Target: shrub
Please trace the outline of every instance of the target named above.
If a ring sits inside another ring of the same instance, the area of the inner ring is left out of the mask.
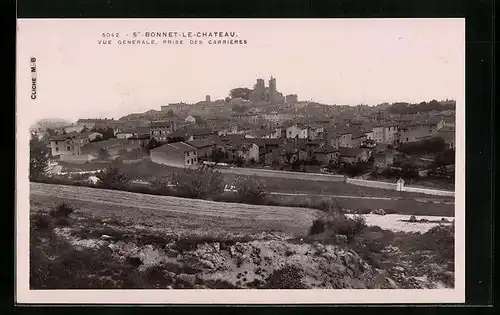
[[[31,224],[32,228],[39,230],[50,230],[52,223],[50,217],[45,214],[41,214],[37,213],[31,216]]]
[[[174,174],[172,179],[172,183],[177,193],[181,196],[191,198],[203,198],[212,195],[220,194],[224,192],[224,179],[222,173],[213,169],[205,167],[194,169],[186,169],[181,172]]]
[[[127,176],[116,167],[110,167],[104,171],[99,172],[96,176],[99,178],[99,186],[103,187],[104,188],[115,188],[115,187],[124,185],[128,183],[128,179]]]
[[[168,177],[165,176],[161,178],[156,178],[151,181],[151,187],[159,193],[162,194],[172,195],[172,189],[169,185],[170,182]]]
[[[303,289],[307,288],[307,287],[302,280],[302,270],[298,267],[289,265],[282,268],[274,271],[267,279],[266,287],[273,289]]]
[[[264,199],[267,194],[267,190],[265,184],[265,182],[256,178],[250,177],[237,177],[235,181],[234,185],[237,191],[237,195],[241,201],[249,203],[255,203],[259,204],[263,202]]]
[[[71,213],[75,210],[68,205],[64,203],[61,204],[59,204],[55,209],[51,210],[50,215],[54,218],[68,218]]]
[[[355,177],[360,175],[372,168],[372,164],[371,163],[363,162],[358,162],[356,163],[345,163],[341,166],[340,171],[342,173],[347,175],[351,177]]]
[[[314,235],[321,234],[327,232],[331,233],[334,235],[345,235],[349,241],[353,239],[355,235],[359,234],[359,233],[365,229],[366,225],[366,220],[361,216],[354,216],[353,218],[349,218],[342,214],[338,212],[334,212],[323,216],[315,220],[309,230],[309,235]]]
[[[61,227],[65,227],[70,225],[70,222],[67,217],[56,217],[54,220],[54,225],[57,226]]]
[[[312,225],[309,230],[309,235],[316,235],[325,232],[325,224],[324,220],[320,219],[315,219],[317,220],[314,220]]]
[[[418,141],[405,143],[400,145],[399,150],[400,151],[407,154],[415,154],[432,153],[436,153],[445,150],[446,146],[445,142],[442,138],[438,137],[432,137],[434,138],[425,139]]]

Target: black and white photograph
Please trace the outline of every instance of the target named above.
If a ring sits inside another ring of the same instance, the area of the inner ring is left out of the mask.
[[[404,303],[464,302],[465,288],[465,125],[464,66],[465,19],[147,19],[19,19],[18,23],[17,82],[17,299],[37,303]]]

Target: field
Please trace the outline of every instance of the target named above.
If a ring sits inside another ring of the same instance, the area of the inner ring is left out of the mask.
[[[30,188],[33,205],[48,204],[52,206],[59,202],[69,202],[81,211],[86,212],[98,217],[111,215],[121,221],[142,225],[153,223],[155,227],[198,234],[208,232],[214,234],[222,233],[228,228],[235,233],[260,233],[266,231],[274,231],[298,234],[305,234],[315,217],[319,214],[318,210],[298,208],[262,206],[233,203],[227,203],[163,196],[158,196],[84,187],[31,183]]]
[[[453,201],[453,198],[440,196],[431,196],[417,193],[399,192],[392,190],[358,186],[348,184],[340,182],[333,182],[314,180],[295,179],[291,178],[265,177],[258,176],[261,180],[265,181],[268,190],[274,192],[295,193],[321,195],[321,194],[380,197],[409,198],[417,198]],[[166,176],[179,171],[180,169],[154,163],[147,159],[140,163],[120,165],[118,167],[124,171],[131,179],[138,179],[149,180],[152,178]],[[73,171],[102,169],[104,164],[98,163],[72,164],[65,163],[62,171]],[[224,169],[224,175],[226,182],[230,183],[234,181],[236,175],[230,173],[231,169]]]

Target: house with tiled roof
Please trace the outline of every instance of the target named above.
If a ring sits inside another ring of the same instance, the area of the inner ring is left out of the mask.
[[[216,148],[216,143],[218,142],[214,139],[197,139],[195,140],[187,141],[186,143],[196,148],[197,150],[196,155],[200,158],[208,159],[213,153]]]
[[[93,156],[97,158],[101,151],[106,151],[110,158],[114,158],[121,154],[127,152],[136,151],[140,151],[142,147],[140,144],[134,143],[129,143],[127,139],[112,138],[107,140],[95,142],[88,143],[81,147],[81,154],[86,155]]]
[[[300,139],[308,139],[309,137],[309,129],[305,124],[299,123],[293,123],[293,124],[287,127],[286,130],[286,138],[291,139],[297,138]]]
[[[169,136],[177,130],[178,124],[175,120],[171,119],[173,120],[155,121],[154,121],[149,124],[150,136],[150,137],[158,142],[165,142],[167,141]]]
[[[360,148],[356,148],[340,147],[339,150],[339,161],[342,163],[350,163],[367,162],[370,157],[370,152],[368,149]]]
[[[59,135],[55,135],[49,138],[51,148],[52,156],[73,155],[82,155],[81,148],[89,143],[98,136],[102,136],[101,134],[93,132],[88,132],[80,133],[75,131],[65,134]]]
[[[448,148],[453,149],[455,148],[455,142],[456,138],[455,133],[455,127],[453,126],[446,126],[442,128],[437,132],[436,136],[442,138],[445,142]]]
[[[374,162],[374,167],[375,167],[379,169],[383,169],[387,168],[393,164],[394,162],[394,151],[390,150],[384,150],[382,151],[377,151],[372,154]]]
[[[174,167],[182,168],[195,167],[198,163],[198,158],[196,153],[197,149],[194,147],[184,142],[177,142],[175,143],[169,143],[156,148],[150,150],[150,157],[152,162],[159,164],[166,165]]]
[[[338,164],[339,160],[339,149],[333,146],[327,144],[320,147],[313,151],[313,155],[317,161],[321,162],[323,164],[334,164],[334,165]]]

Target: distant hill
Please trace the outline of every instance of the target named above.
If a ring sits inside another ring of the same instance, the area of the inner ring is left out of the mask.
[[[49,118],[47,119],[42,119],[40,120],[36,123],[31,126],[32,129],[36,129],[40,128],[45,129],[49,128],[53,129],[54,128],[58,128],[66,126],[71,125],[71,122],[67,120],[63,119],[55,118]]]
[[[132,113],[125,116],[119,118],[120,121],[135,120],[148,120],[152,121],[156,120],[165,119],[169,117],[169,116],[166,112],[162,111],[154,110],[148,110],[148,111],[141,113]]]

